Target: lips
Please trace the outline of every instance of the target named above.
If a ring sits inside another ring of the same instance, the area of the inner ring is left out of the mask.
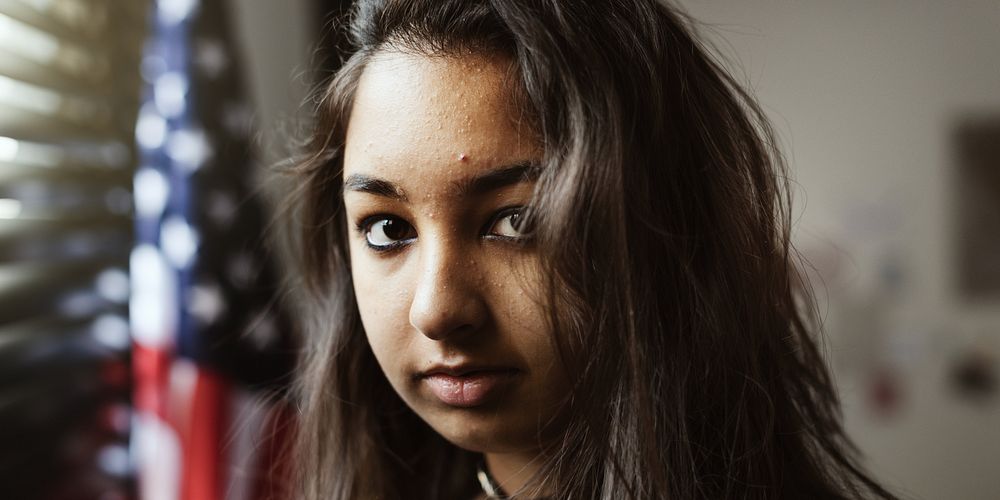
[[[519,372],[515,369],[506,367],[490,368],[482,368],[470,366],[458,366],[446,367],[442,366],[433,368],[422,373],[419,378],[421,383],[427,386],[431,393],[441,402],[449,406],[464,408],[469,408],[482,405],[492,400],[500,393],[502,389],[510,385]]]

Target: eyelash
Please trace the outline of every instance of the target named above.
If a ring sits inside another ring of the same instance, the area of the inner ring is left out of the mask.
[[[355,224],[355,228],[367,247],[371,250],[378,253],[386,253],[397,250],[413,241],[415,237],[397,241],[384,245],[372,245],[367,236],[375,223],[386,220],[398,220],[410,225],[405,220],[397,216],[385,213],[378,213],[363,218]],[[488,239],[505,241],[514,244],[526,244],[531,237],[524,237],[520,238],[486,233],[504,218],[520,211],[522,217],[526,217],[527,206],[509,206],[500,209],[493,215],[485,226],[482,235]]]

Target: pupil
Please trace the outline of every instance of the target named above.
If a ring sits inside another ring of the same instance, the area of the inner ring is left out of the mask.
[[[522,218],[520,212],[515,212],[511,214],[510,221],[511,225],[515,230],[520,231],[521,229]]]
[[[407,224],[401,221],[390,219],[383,222],[383,231],[385,235],[391,239],[396,240],[403,239],[406,235],[407,229]]]

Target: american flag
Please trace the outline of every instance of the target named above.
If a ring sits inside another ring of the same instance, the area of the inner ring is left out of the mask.
[[[149,36],[141,65],[146,88],[136,127],[141,162],[134,177],[136,240],[130,262],[132,285],[130,308],[135,382],[132,452],[137,469],[139,497],[145,500],[287,499],[282,481],[288,466],[284,456],[293,420],[283,393],[294,355],[290,320],[281,305],[274,257],[266,249],[264,208],[257,187],[252,145],[252,107],[244,98],[239,63],[230,34],[224,2],[189,0],[159,0],[151,12]]]

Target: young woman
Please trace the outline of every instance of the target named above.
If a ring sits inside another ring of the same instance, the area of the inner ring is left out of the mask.
[[[793,265],[784,172],[760,110],[705,51],[681,14],[653,0],[387,0],[358,2],[350,22],[353,52],[321,95],[309,155],[297,164],[302,266],[310,297],[314,299],[300,384],[303,401],[298,464],[303,499],[415,498],[729,499],[892,497],[861,471],[840,422],[835,393],[811,332],[809,295]]]

